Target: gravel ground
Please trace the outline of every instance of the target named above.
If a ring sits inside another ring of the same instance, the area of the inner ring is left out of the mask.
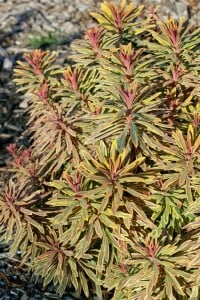
[[[21,270],[18,267],[19,263],[17,259],[13,260],[7,259],[5,249],[6,248],[0,247],[0,299],[3,300],[44,300],[53,299],[60,300],[58,299],[67,300],[73,300],[77,299],[81,300],[87,300],[83,297],[79,298],[76,298],[73,292],[68,291],[60,298],[56,293],[55,289],[52,284],[47,288],[43,288],[42,284],[42,280],[37,280],[28,272],[27,272],[25,268]]]
[[[7,157],[5,148],[9,143],[26,144],[26,139],[23,135],[25,127],[26,116],[24,111],[27,106],[26,99],[16,94],[16,90],[12,80],[12,70],[18,60],[24,53],[40,46],[44,49],[57,50],[59,54],[58,57],[58,63],[63,64],[68,62],[67,60],[70,53],[70,44],[73,39],[80,37],[83,33],[84,25],[88,20],[88,10],[95,9],[99,2],[94,0],[76,0],[72,1],[66,0],[55,0],[51,1],[41,0],[36,1],[18,0],[0,0],[0,168],[5,166],[5,161]],[[51,36],[54,42],[50,45],[41,42],[41,37],[49,39]],[[36,43],[37,38],[40,44]]]
[[[16,60],[20,58],[24,52],[28,52],[39,46],[44,49],[57,50],[59,54],[58,61],[61,65],[67,63],[70,52],[70,43],[76,38],[81,36],[86,25],[88,28],[92,22],[88,18],[88,11],[95,11],[101,0],[30,0],[0,0],[0,187],[3,180],[3,173],[2,171],[5,166],[7,157],[6,146],[10,143],[27,144],[26,136],[24,134],[25,124],[27,117],[25,111],[27,103],[23,96],[17,95],[15,87],[12,81],[12,70],[16,63]],[[41,281],[35,282],[35,279],[25,270],[18,269],[18,260],[9,260],[7,257],[7,248],[0,244],[0,300],[19,299],[25,300],[29,299],[33,300],[38,299],[59,299],[53,286],[50,286],[44,290]],[[200,0],[153,0],[148,2],[159,6],[160,15],[164,17],[172,15],[176,18],[183,16],[190,19],[191,24],[200,25]],[[69,291],[60,299],[69,300],[76,299],[74,294]],[[41,42],[41,35],[44,41],[45,37],[52,38],[54,42],[50,45]],[[135,3],[141,3],[148,6],[147,1],[136,0]]]

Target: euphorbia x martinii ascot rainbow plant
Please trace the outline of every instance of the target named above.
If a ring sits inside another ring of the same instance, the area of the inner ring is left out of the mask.
[[[13,155],[9,165],[10,177],[0,194],[0,241],[10,245],[10,255],[14,256],[17,250],[21,251],[21,265],[27,263],[36,275],[44,278],[44,287],[53,281],[61,296],[67,287],[72,286],[78,294],[83,292],[88,300],[96,294],[103,299],[123,300],[199,299],[200,295],[200,111],[200,78],[199,74],[200,56],[200,30],[188,26],[187,21],[170,18],[162,21],[152,7],[143,14],[143,6],[134,7],[133,3],[122,0],[119,5],[111,1],[102,2],[100,12],[91,14],[99,25],[86,30],[84,39],[72,43],[75,53],[72,57],[73,65],[66,67],[57,66],[55,53],[37,50],[24,56],[25,60],[18,62],[14,80],[20,90],[31,95],[28,109],[29,117],[28,127],[31,147],[27,149],[10,145],[7,150]]]

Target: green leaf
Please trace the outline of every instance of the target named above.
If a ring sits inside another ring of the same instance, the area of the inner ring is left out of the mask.
[[[162,190],[167,190],[170,186],[174,186],[177,182],[179,180],[179,176],[181,175],[178,174],[171,174],[168,180],[166,180],[162,186]]]
[[[99,24],[108,24],[108,20],[104,17],[98,13],[90,13],[91,16],[98,21]]]
[[[78,276],[77,266],[75,260],[73,258],[69,257],[68,260],[68,262],[70,266],[72,273],[75,277],[79,277]]]
[[[85,266],[84,267],[82,263],[81,266],[82,268],[86,274],[94,283],[99,284],[101,283],[99,279],[97,277],[95,273]]]
[[[152,31],[150,30],[151,33],[155,40],[156,39],[162,46],[166,46],[170,47],[171,46],[169,41],[168,41],[160,36],[159,34],[154,31]]]
[[[44,280],[43,285],[46,286],[52,281],[56,273],[56,266],[52,266],[44,278]]]
[[[84,199],[83,198],[80,202],[80,204],[82,208],[82,216],[85,221],[88,221],[89,216],[88,215],[88,205],[86,200]]]
[[[96,219],[94,223],[94,225],[95,231],[99,238],[102,239],[103,235],[103,231],[102,230],[101,225],[98,219]]]
[[[37,228],[40,232],[44,234],[44,230],[43,226],[38,223],[37,221],[27,215],[24,215],[25,220],[32,225],[32,226]]]
[[[168,277],[171,282],[171,283],[175,290],[179,294],[183,296],[185,296],[185,293],[184,293],[182,288],[175,276],[171,273],[173,272],[170,272],[170,268],[166,268],[165,266],[165,271]]]
[[[161,136],[159,137],[164,137],[164,135],[163,131],[160,130],[160,129],[153,125],[145,121],[137,120],[137,123],[142,125],[146,127],[149,131],[155,133],[155,134]]]
[[[153,95],[149,97],[144,100],[143,101],[144,104],[146,105],[150,105],[152,101],[153,100],[160,96],[161,94],[161,92],[157,92],[159,93],[153,94]]]
[[[118,227],[118,225],[108,217],[106,215],[102,214],[99,216],[99,218],[106,227],[109,227],[113,229],[117,229]]]
[[[138,131],[137,127],[132,120],[130,123],[130,136],[133,143],[136,149],[138,146]]]
[[[122,132],[118,138],[117,139],[117,146],[119,153],[121,153],[125,147],[126,138],[128,133],[128,131],[127,126]]]
[[[169,299],[173,300],[177,300],[176,299],[173,294],[173,291],[171,281],[167,275],[165,278],[165,285],[166,295],[167,295]]]
[[[127,164],[127,166],[122,169],[123,170],[119,172],[120,176],[121,176],[125,175],[131,171],[135,170],[140,165],[145,161],[145,157],[139,157],[139,158],[132,162],[133,163]]]
[[[98,256],[97,268],[97,272],[101,275],[102,275],[102,273],[106,265],[107,262],[108,264],[109,256],[109,244],[108,239],[105,233],[103,235],[102,243],[101,241],[101,246]]]
[[[79,271],[79,274],[81,285],[83,289],[84,293],[87,298],[89,297],[89,293],[88,282],[86,278],[84,273],[81,271]]]
[[[146,299],[150,299],[152,295],[154,287],[155,287],[158,281],[159,273],[159,269],[157,265],[155,264],[153,264],[152,268],[153,270],[151,271],[153,271],[146,290]]]

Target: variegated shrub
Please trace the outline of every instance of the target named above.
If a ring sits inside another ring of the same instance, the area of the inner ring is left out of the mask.
[[[200,299],[200,99],[200,78],[199,74],[200,56],[200,30],[189,26],[186,21],[173,19],[161,20],[153,8],[144,14],[142,6],[134,8],[133,3],[122,0],[120,4],[104,1],[99,12],[91,15],[99,24],[85,31],[85,39],[73,42],[74,53],[72,66],[64,67],[56,66],[56,54],[37,50],[24,56],[15,70],[15,81],[20,90],[31,95],[28,110],[29,115],[28,130],[31,145],[29,149],[18,148],[11,144],[8,149],[12,156],[8,168],[11,175],[0,195],[0,241],[10,245],[10,255],[14,256],[17,250],[21,251],[22,264],[27,263],[35,274],[44,278],[44,287],[52,281],[62,296],[67,286],[72,286],[78,294],[84,293],[87,299],[96,294],[102,299],[125,300]]]

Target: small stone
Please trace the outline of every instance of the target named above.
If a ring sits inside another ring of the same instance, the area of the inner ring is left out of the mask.
[[[70,14],[74,13],[76,10],[76,9],[73,5],[69,5],[67,8],[67,12]]]
[[[62,13],[62,16],[65,21],[71,20],[70,19],[70,13],[67,11],[66,11]]]
[[[12,62],[7,56],[4,60],[3,65],[3,70],[7,71],[11,71],[12,70],[12,66],[13,66]]]
[[[184,16],[186,18],[188,17],[187,8],[186,4],[181,2],[176,2],[175,6],[176,4],[176,7],[178,16],[180,17]]]
[[[8,140],[13,136],[10,134],[4,133],[0,133],[0,141],[3,140],[4,141]]]
[[[4,263],[4,262],[0,260],[0,268],[3,268],[5,264]]]
[[[69,35],[75,35],[73,34],[77,33],[78,29],[78,27],[74,24],[71,22],[66,22],[66,27],[68,36]]]
[[[89,5],[87,3],[80,1],[79,2],[77,6],[77,9],[81,12],[86,11],[88,9]]]
[[[4,126],[5,128],[16,132],[22,132],[22,128],[19,127],[13,124],[10,124],[6,122],[5,121]]]
[[[5,57],[7,57],[7,53],[5,49],[4,48],[0,46],[0,56]]]
[[[23,294],[22,298],[21,296],[21,300],[28,300],[28,296],[26,294]]]
[[[14,296],[18,296],[18,295],[17,291],[11,290],[10,289],[10,294]]]

